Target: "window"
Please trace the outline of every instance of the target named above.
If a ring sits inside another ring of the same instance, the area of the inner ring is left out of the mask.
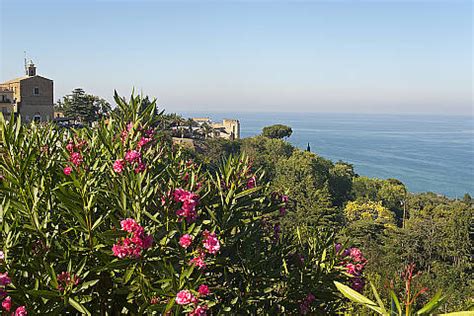
[[[40,93],[39,92],[39,88],[37,87],[35,87],[33,93],[35,95],[39,95]]]

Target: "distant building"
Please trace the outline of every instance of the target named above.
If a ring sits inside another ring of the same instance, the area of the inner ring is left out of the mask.
[[[19,114],[25,122],[29,122],[33,121],[40,122],[49,121],[53,119],[54,112],[53,107],[53,81],[44,77],[36,75],[36,66],[30,61],[25,68],[25,76],[0,83],[0,107],[3,113],[7,116],[12,114],[17,115]]]
[[[208,134],[209,137],[216,138],[222,138],[232,140],[240,139],[240,124],[239,120],[231,119],[225,119],[221,122],[217,123],[213,123],[210,118],[193,118],[192,120],[198,123],[199,127],[203,127],[204,123],[208,125],[212,128],[212,132]]]

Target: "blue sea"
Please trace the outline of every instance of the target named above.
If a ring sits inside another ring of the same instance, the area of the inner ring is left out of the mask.
[[[241,121],[241,138],[260,134],[262,127],[279,123],[291,126],[294,132],[288,140],[297,147],[304,149],[310,144],[311,151],[334,161],[341,160],[353,164],[358,174],[378,178],[396,178],[404,182],[411,192],[434,192],[456,198],[468,193],[474,196],[474,118],[467,116],[395,115],[307,113],[180,113],[187,117],[210,117],[214,122],[226,118],[235,118]]]

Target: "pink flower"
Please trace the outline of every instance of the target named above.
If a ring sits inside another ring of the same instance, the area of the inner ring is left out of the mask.
[[[130,150],[132,151],[128,151],[125,155],[125,159],[127,162],[132,163],[139,162],[141,158],[141,153],[135,150]]]
[[[5,286],[11,283],[11,279],[8,276],[8,272],[4,272],[6,273],[0,273],[0,286]]]
[[[197,218],[197,214],[195,209],[198,203],[199,199],[198,195],[188,191],[181,189],[176,189],[173,194],[173,199],[174,197],[175,202],[182,202],[182,208],[176,211],[176,215],[185,219],[188,223],[193,221]]]
[[[132,218],[128,218],[126,219],[125,219],[120,222],[122,230],[123,230],[130,233],[136,231],[139,226],[137,222],[133,219]]]
[[[363,256],[361,250],[357,248],[353,247],[355,248],[350,248],[350,252],[349,254],[354,261],[357,262],[365,262],[366,260]]]
[[[203,241],[203,246],[208,252],[212,254],[216,254],[219,250],[220,248],[220,244],[218,239],[217,238],[215,233],[211,233],[207,230],[206,229],[203,233],[204,240]]]
[[[121,173],[124,170],[125,166],[125,161],[122,159],[118,159],[114,162],[113,166],[113,170],[117,173]]]
[[[203,284],[199,286],[198,291],[201,296],[206,296],[210,294],[210,291],[208,286]]]
[[[176,300],[175,300],[178,305],[185,305],[196,302],[197,300],[195,296],[188,290],[183,290],[179,292],[178,292],[176,296]]]
[[[21,306],[19,307],[15,310],[15,314],[13,315],[18,316],[26,316],[28,314],[26,310],[25,306]]]
[[[123,230],[131,234],[131,237],[123,238],[116,243],[112,247],[113,254],[117,257],[122,259],[127,257],[132,258],[139,258],[142,251],[151,247],[153,243],[153,236],[149,235],[145,235],[143,227],[138,224],[133,218],[128,218],[121,221],[121,226]]]
[[[256,178],[255,176],[250,178],[247,181],[247,189],[250,189],[256,187]]]
[[[76,166],[78,166],[83,162],[83,158],[81,154],[77,152],[72,152],[74,153],[71,153],[70,161]]]
[[[63,170],[63,173],[68,176],[72,173],[72,168],[70,166],[66,166]]]
[[[351,263],[347,263],[349,264],[346,264],[345,268],[347,269],[347,273],[348,273],[352,275],[357,275],[358,273],[355,265]]]
[[[137,165],[134,170],[135,173],[140,173],[146,170],[146,164],[140,161],[139,161]]]
[[[181,237],[179,241],[180,246],[186,249],[187,248],[190,246],[193,240],[193,237],[191,235],[187,234],[186,234],[182,236]]]
[[[195,309],[188,314],[188,316],[206,316],[207,314],[208,307],[204,305],[198,305]]]
[[[4,256],[4,252],[2,251],[0,251],[0,262],[2,259],[3,261],[5,257]]]
[[[206,266],[205,260],[205,255],[204,253],[200,253],[199,256],[195,257],[194,258],[190,260],[190,264],[194,264],[196,266],[200,269],[204,269]]]
[[[74,149],[74,144],[71,142],[69,142],[66,146],[66,150],[70,153],[72,153]]]
[[[10,311],[12,305],[11,298],[12,297],[7,297],[3,300],[2,304],[2,308],[8,312]]]
[[[145,146],[152,141],[152,139],[148,137],[142,137],[139,141],[137,146],[138,148],[139,149],[140,149]]]

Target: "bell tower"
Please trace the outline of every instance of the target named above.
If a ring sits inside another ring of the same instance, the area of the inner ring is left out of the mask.
[[[27,75],[31,77],[32,76],[36,76],[36,67],[32,61],[30,60],[27,66],[27,68],[26,75]]]

